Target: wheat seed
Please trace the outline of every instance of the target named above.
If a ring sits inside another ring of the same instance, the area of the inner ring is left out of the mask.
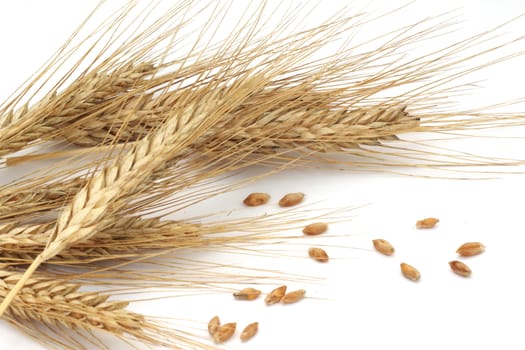
[[[295,193],[289,193],[282,197],[279,201],[279,206],[282,207],[287,207],[294,206],[302,202],[304,198],[304,194],[299,192]]]
[[[278,303],[282,300],[286,293],[287,288],[286,284],[281,286],[273,290],[267,295],[265,299],[265,303],[268,305],[272,305]]]
[[[412,281],[418,281],[420,278],[420,272],[412,266],[405,263],[401,263],[400,265],[402,274],[408,279]]]
[[[372,241],[374,246],[377,251],[385,255],[390,256],[394,253],[395,250],[393,246],[387,241],[383,239],[376,239]]]
[[[235,332],[236,328],[236,323],[228,323],[219,327],[214,334],[214,338],[215,342],[220,343],[222,343],[228,340],[232,337]]]
[[[250,207],[263,205],[265,204],[269,201],[270,197],[268,194],[264,193],[251,193],[244,199],[243,203],[247,206],[252,206]]]
[[[209,321],[208,326],[208,330],[210,335],[214,336],[218,330],[220,326],[220,320],[218,316],[215,316]]]
[[[472,272],[470,268],[464,263],[460,261],[451,261],[450,260],[449,265],[453,272],[463,277],[468,277],[470,276]]]
[[[419,229],[427,229],[434,228],[435,226],[439,221],[439,219],[435,218],[424,218],[426,219],[418,220],[416,223],[416,227]]]
[[[303,229],[303,233],[307,235],[318,235],[323,233],[327,231],[328,227],[327,223],[323,223],[319,222],[320,223],[313,223],[308,225]]]
[[[469,243],[465,243],[458,248],[456,252],[460,255],[466,257],[474,256],[483,253],[485,250],[485,246],[479,242],[467,242]]]
[[[295,303],[303,299],[306,292],[305,290],[301,289],[287,293],[286,296],[285,294],[281,301],[285,304],[290,304]]]
[[[239,300],[253,300],[257,298],[261,293],[261,291],[253,288],[246,288],[234,293],[233,294],[234,297]]]
[[[309,256],[317,261],[322,262],[327,262],[329,261],[329,257],[325,250],[315,247],[310,247],[308,251]]]
[[[258,331],[258,322],[254,322],[245,327],[240,336],[241,341],[245,342],[252,338]]]

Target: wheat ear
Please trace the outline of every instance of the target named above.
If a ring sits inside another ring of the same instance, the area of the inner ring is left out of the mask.
[[[26,283],[24,288],[15,298],[7,310],[6,315],[8,319],[39,322],[58,335],[63,338],[63,326],[78,334],[80,338],[91,337],[95,339],[96,335],[92,331],[102,331],[123,339],[134,339],[146,344],[169,347],[177,347],[177,341],[181,344],[195,344],[194,340],[188,338],[181,332],[171,330],[140,314],[126,310],[129,302],[125,301],[109,301],[110,295],[97,292],[85,292],[78,290],[84,287],[80,284],[69,282],[55,276],[47,276],[41,273],[37,273]],[[4,297],[11,288],[22,278],[22,273],[4,267],[0,272],[0,296]]]
[[[74,179],[44,184],[43,185],[30,187],[24,183],[22,189],[17,189],[15,185],[6,189],[5,194],[0,195],[0,220],[8,220],[16,218],[19,220],[24,217],[30,217],[37,213],[58,209],[67,203],[67,198],[73,197],[83,186],[86,182],[85,178],[79,177]]]
[[[54,258],[50,259],[48,263],[57,264],[72,264],[76,262],[85,264],[91,261],[114,259],[120,256],[131,256],[147,249],[171,249],[198,246],[202,240],[203,229],[200,225],[169,220],[162,221],[158,218],[122,217],[95,234],[91,238],[79,242],[69,248],[64,250]],[[53,230],[55,222],[29,225],[18,225],[13,222],[0,225],[0,260],[6,263],[30,263],[45,247]]]
[[[63,92],[58,93],[52,92],[31,108],[27,104],[15,112],[10,111],[2,121],[0,141],[0,156],[20,150],[39,139],[51,139],[59,135],[60,131],[66,126],[78,122],[83,118],[88,119],[94,118],[99,113],[106,113],[109,105],[111,105],[112,100],[120,98],[137,84],[137,80],[143,80],[152,74],[155,68],[149,63],[135,65],[126,65],[112,72],[89,73],[79,78]],[[111,106],[118,109],[118,104]]]

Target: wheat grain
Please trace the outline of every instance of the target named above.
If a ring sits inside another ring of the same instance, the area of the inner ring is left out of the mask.
[[[254,300],[260,296],[261,292],[262,291],[252,288],[245,288],[237,292],[234,292],[233,295],[235,299],[242,300],[250,300],[248,301]]]
[[[218,316],[215,316],[209,321],[208,326],[208,331],[210,335],[214,336],[220,327],[220,320]]]
[[[240,336],[241,341],[245,342],[253,338],[258,331],[258,326],[259,326],[258,322],[253,322],[245,327]]]
[[[379,252],[385,255],[390,256],[394,253],[395,250],[393,246],[387,241],[383,239],[376,239],[372,241],[375,249]]]
[[[410,280],[415,282],[419,280],[421,276],[419,271],[417,269],[410,265],[405,263],[401,263],[400,266],[403,276]]]
[[[435,218],[424,218],[426,219],[418,220],[416,223],[416,227],[419,229],[430,229],[435,227],[435,226],[439,221],[439,219]]]
[[[266,296],[265,301],[266,305],[272,305],[281,302],[282,299],[286,293],[287,287],[288,286],[284,285],[273,290]]]
[[[243,203],[247,206],[252,206],[250,207],[263,205],[265,204],[269,201],[270,197],[268,194],[264,193],[250,193],[243,201]]]
[[[450,260],[449,265],[452,271],[458,275],[464,277],[468,277],[470,276],[472,272],[470,268],[464,263],[460,261],[451,261]]]
[[[327,262],[329,261],[329,257],[325,250],[322,249],[317,247],[312,247],[308,249],[308,253],[311,258],[317,261],[322,262]]]
[[[299,192],[295,193],[289,193],[282,197],[279,201],[279,206],[284,207],[288,207],[297,205],[302,202],[304,198],[304,194]]]
[[[478,255],[484,252],[485,250],[485,246],[479,242],[467,242],[460,246],[456,251],[459,255],[466,257],[468,257]]]
[[[236,328],[236,323],[228,323],[223,325],[218,328],[214,335],[214,341],[218,343],[222,343],[228,340],[232,337],[235,332]]]
[[[292,291],[285,294],[283,298],[281,300],[282,303],[286,304],[290,304],[295,303],[303,299],[305,295],[306,291],[302,289]]]
[[[318,223],[313,223],[308,225],[303,229],[303,233],[307,235],[318,235],[326,232],[328,228],[328,224],[320,222]]]

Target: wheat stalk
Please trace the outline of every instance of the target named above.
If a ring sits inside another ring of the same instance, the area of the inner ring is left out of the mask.
[[[95,339],[96,335],[92,331],[102,331],[123,339],[130,338],[149,344],[174,348],[186,343],[196,345],[195,341],[187,337],[183,333],[165,328],[144,316],[127,310],[128,301],[109,301],[110,295],[97,292],[83,292],[79,290],[83,285],[62,280],[56,276],[48,277],[41,273],[37,273],[28,281],[7,310],[6,316],[13,321],[36,321],[44,325],[63,339],[63,326],[79,334],[79,338],[91,337]],[[0,269],[0,296],[5,297],[8,291],[23,277],[17,270]]]
[[[259,92],[250,97],[243,106],[233,112],[231,125],[218,125],[206,133],[220,139],[224,128],[237,128],[231,132],[234,136],[231,141],[235,143],[252,139],[256,140],[267,136],[267,130],[275,130],[270,141],[278,142],[279,138],[286,139],[279,145],[275,144],[267,147],[276,148],[290,147],[286,140],[294,140],[316,150],[326,150],[333,138],[334,146],[330,148],[338,151],[356,146],[351,144],[357,142],[349,138],[363,136],[359,143],[375,143],[371,140],[366,140],[366,131],[371,130],[379,130],[382,126],[385,131],[378,131],[382,138],[389,139],[395,136],[394,132],[405,132],[410,129],[406,124],[411,121],[410,126],[416,124],[417,118],[409,116],[404,107],[378,107],[344,108],[331,106],[335,97],[340,95],[342,91],[305,91],[285,88]],[[76,145],[94,147],[105,143],[126,142],[138,140],[157,127],[164,119],[163,115],[169,107],[165,104],[166,99],[155,99],[151,94],[139,103],[131,100],[117,113],[106,113],[95,121],[89,120],[85,123],[81,122],[67,128],[64,137]],[[283,102],[267,111],[260,112],[260,117],[255,119],[248,125],[235,125],[235,117],[251,112],[263,102],[273,99]],[[178,92],[174,91],[168,101],[176,101]],[[335,145],[339,140],[348,139],[347,145]],[[346,130],[361,125],[362,132]],[[365,128],[366,124],[371,124],[369,128]],[[133,113],[125,113],[129,109]],[[390,126],[391,132],[386,128]]]
[[[162,221],[158,218],[143,219],[139,217],[126,217],[115,219],[113,223],[101,231],[96,233],[89,239],[84,240],[61,252],[55,259],[51,259],[49,263],[58,264],[63,263],[72,264],[72,262],[87,263],[92,260],[104,260],[133,255],[149,249],[167,249],[193,247],[206,244],[201,237],[204,231],[201,225],[179,222],[170,220]],[[45,248],[50,236],[53,232],[55,222],[43,223],[45,224],[21,225],[14,223],[0,225],[0,259],[5,262],[12,261],[19,263],[25,263],[30,262]]]
[[[59,93],[55,92],[50,93],[37,104],[31,107],[26,104],[20,109],[15,112],[11,110],[2,121],[0,139],[0,156],[20,150],[39,139],[51,139],[57,136],[64,127],[84,119],[94,118],[98,114],[107,112],[108,105],[111,106],[111,102],[136,87],[137,81],[142,80],[151,75],[155,69],[153,65],[146,63],[135,65],[127,65],[108,73],[89,73],[79,78],[64,91]],[[113,104],[113,108],[118,107]]]
[[[19,219],[29,216],[29,217],[36,213],[58,209],[67,203],[67,199],[70,198],[80,190],[87,180],[82,177],[72,179],[58,182],[54,182],[32,187],[27,184],[22,184],[20,189],[13,185],[5,189],[0,197],[0,217],[2,220]]]

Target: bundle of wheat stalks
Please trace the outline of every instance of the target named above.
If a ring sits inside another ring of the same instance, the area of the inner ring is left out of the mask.
[[[301,26],[301,9],[290,7],[274,12],[264,1],[248,4],[243,18],[228,19],[236,24],[224,39],[219,36],[230,8],[240,4],[231,0],[206,2],[180,0],[156,14],[158,2],[139,5],[137,1],[128,1],[88,35],[81,37],[84,29],[101,5],[35,76],[0,106],[0,154],[7,166],[46,158],[52,165],[0,187],[0,315],[47,346],[74,349],[105,346],[97,336],[99,330],[128,341],[168,347],[205,348],[209,345],[186,332],[173,330],[157,320],[126,310],[127,302],[107,300],[113,293],[107,278],[145,282],[136,287],[162,285],[163,277],[135,265],[176,257],[178,249],[206,249],[275,238],[280,229],[301,224],[293,211],[280,215],[208,222],[166,219],[166,215],[242,185],[242,181],[219,186],[218,181],[255,164],[264,164],[270,173],[294,166],[338,162],[367,169],[408,163],[432,167],[503,164],[457,153],[432,159],[433,151],[421,147],[422,141],[401,143],[402,134],[418,132],[440,132],[520,125],[524,116],[495,113],[487,106],[457,112],[447,107],[447,98],[461,94],[470,83],[457,80],[485,66],[511,58],[522,52],[498,53],[497,49],[512,46],[520,37],[503,42],[488,31],[422,54],[408,55],[415,45],[446,33],[451,23],[442,15],[392,30],[382,36],[355,45],[350,39],[357,29],[383,15],[341,13],[314,27]],[[318,57],[323,48],[343,38],[336,52]],[[207,275],[181,281],[179,286],[202,284]],[[89,284],[108,287],[102,291],[84,290]],[[53,152],[33,154],[37,151],[52,146]],[[275,13],[284,13],[275,25]],[[347,158],[336,158],[332,154],[343,153]]]

